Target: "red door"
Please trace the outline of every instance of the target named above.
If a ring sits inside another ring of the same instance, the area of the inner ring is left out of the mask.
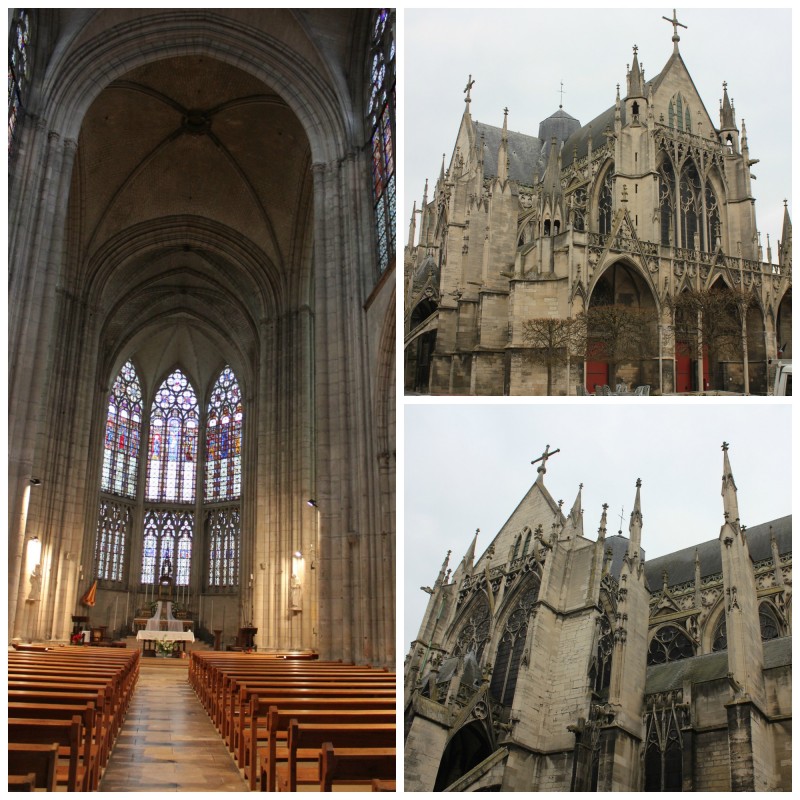
[[[695,362],[693,362],[687,348],[679,343],[676,347],[676,354],[675,358],[676,366],[676,392],[681,393],[691,392],[692,388],[693,377],[692,373]]]
[[[586,387],[588,392],[594,392],[596,384],[601,386],[609,384],[609,366],[607,362],[591,361],[586,361]]]

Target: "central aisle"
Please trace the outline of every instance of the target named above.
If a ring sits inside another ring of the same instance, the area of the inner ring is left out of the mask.
[[[188,659],[142,658],[139,681],[132,702],[99,787],[100,792],[152,791],[169,792],[249,791],[233,759],[187,681]]]

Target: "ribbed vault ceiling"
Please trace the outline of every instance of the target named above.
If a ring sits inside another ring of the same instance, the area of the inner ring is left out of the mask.
[[[82,125],[70,199],[70,246],[75,288],[88,292],[90,301],[100,312],[102,336],[107,355],[116,360],[120,350],[134,344],[154,369],[170,360],[199,363],[227,361],[233,349],[244,359],[255,355],[258,320],[271,315],[296,292],[311,215],[310,146],[301,125],[287,105],[274,91],[243,71],[213,59],[199,56],[164,59],[137,69],[108,85],[93,103]]]

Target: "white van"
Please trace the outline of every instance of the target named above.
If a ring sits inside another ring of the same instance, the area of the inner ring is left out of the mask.
[[[778,361],[776,368],[773,395],[778,396],[792,396],[792,366],[791,361]]]

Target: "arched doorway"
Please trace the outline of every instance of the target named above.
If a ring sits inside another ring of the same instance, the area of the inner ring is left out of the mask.
[[[475,721],[461,728],[447,744],[442,758],[433,791],[442,791],[483,761],[493,752],[485,727],[481,722]]]
[[[650,286],[635,266],[621,260],[609,267],[598,279],[591,292],[587,312],[586,387],[591,392],[596,384],[614,386],[623,383],[630,389],[643,384],[659,387],[658,307]]]

